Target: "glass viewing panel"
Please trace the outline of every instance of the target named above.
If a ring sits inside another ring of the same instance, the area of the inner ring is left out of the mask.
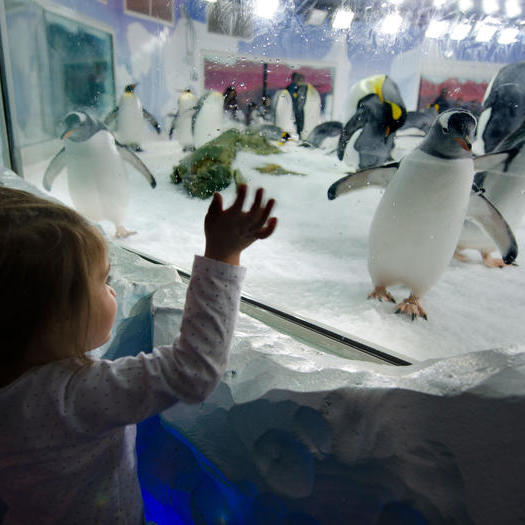
[[[28,180],[68,204],[88,210],[90,197],[70,194],[68,180],[92,180],[107,208],[116,208],[129,190],[126,214],[112,222],[107,215],[97,219],[110,238],[120,225],[135,233],[116,242],[189,270],[194,253],[204,252],[202,222],[213,190],[220,187],[227,205],[235,198],[235,181],[245,181],[252,191],[262,185],[277,202],[278,229],[270,239],[248,248],[241,262],[249,268],[244,292],[258,300],[377,345],[411,362],[520,343],[525,339],[522,300],[525,290],[525,266],[521,262],[525,239],[525,162],[520,152],[525,103],[523,5],[520,1],[436,0],[358,1],[324,0],[189,0],[163,1],[5,0],[6,50],[13,89],[9,96],[17,149],[23,161],[17,170]],[[92,142],[61,140],[66,113],[84,111],[103,121],[118,140],[134,151],[158,182],[154,190],[141,173],[126,163],[128,180],[120,191],[110,190],[112,173],[100,167],[114,162]],[[473,164],[455,160],[471,140],[474,154],[512,152],[476,160],[476,182],[506,222],[480,196],[468,196]],[[387,288],[397,303],[367,298],[374,288],[393,273],[400,282]],[[514,242],[518,252],[516,264],[494,269],[481,252],[512,259]],[[439,117],[447,109],[468,109],[479,121],[477,138],[467,117]],[[53,157],[65,145],[67,171],[53,177]],[[403,160],[401,167],[369,171],[333,185],[351,172]],[[82,171],[74,157],[87,153],[93,160],[93,171]],[[404,303],[398,315],[399,304],[413,292],[421,304]],[[458,237],[463,240],[462,260],[453,256]],[[428,132],[431,125],[441,127],[437,135]],[[426,163],[414,163],[416,152]],[[482,223],[490,238],[475,225]],[[446,141],[456,133],[458,141]]]

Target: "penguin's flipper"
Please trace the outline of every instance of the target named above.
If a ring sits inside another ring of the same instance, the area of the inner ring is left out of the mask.
[[[66,166],[66,159],[65,148],[63,147],[55,156],[51,161],[48,166],[45,172],[43,179],[43,186],[47,191],[51,191],[52,185],[54,181],[60,173]]]
[[[508,159],[511,154],[507,151],[496,153],[491,153],[479,156],[474,158],[474,171],[476,172],[487,171],[503,165]]]
[[[110,125],[116,118],[118,114],[119,108],[117,105],[109,114],[105,117],[104,122],[105,125]]]
[[[339,140],[337,151],[337,155],[339,160],[343,160],[345,150],[350,139],[358,130],[363,128],[366,122],[366,109],[358,108],[356,112],[350,119],[342,129]]]
[[[467,213],[467,217],[479,226],[495,243],[502,254],[502,258],[505,264],[510,264],[516,259],[518,252],[518,246],[514,235],[509,225],[494,205],[484,196],[482,191],[471,192]]]
[[[126,146],[116,141],[115,143],[117,147],[119,153],[123,161],[127,162],[134,168],[144,176],[152,188],[156,188],[156,181],[152,173],[137,155]]]
[[[366,169],[351,173],[333,183],[329,188],[327,195],[329,200],[333,200],[343,194],[360,189],[372,186],[386,187],[396,172],[399,166],[399,162],[393,162],[382,166]]]
[[[143,117],[148,121],[158,134],[160,134],[161,133],[161,129],[159,124],[153,115],[147,111],[148,110],[143,109]]]

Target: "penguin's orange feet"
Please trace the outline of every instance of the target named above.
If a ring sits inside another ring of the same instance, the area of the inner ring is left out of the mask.
[[[118,238],[125,238],[131,235],[133,235],[137,233],[138,232],[134,231],[127,230],[124,226],[120,225],[116,227],[115,237]]]
[[[490,268],[502,268],[506,266],[502,259],[500,258],[494,258],[489,254],[491,253],[481,252],[482,259],[484,265]]]
[[[418,299],[412,294],[398,305],[395,311],[396,314],[402,313],[410,316],[412,321],[416,319],[417,317],[421,317],[427,320],[427,315],[425,311],[421,305]]]
[[[456,250],[454,253],[454,258],[462,262],[466,262],[470,260],[469,259],[465,254],[460,253],[460,251]]]
[[[396,302],[393,296],[387,291],[385,287],[381,286],[376,286],[372,292],[368,295],[368,299],[377,299],[380,301],[386,300],[387,301],[395,303]]]

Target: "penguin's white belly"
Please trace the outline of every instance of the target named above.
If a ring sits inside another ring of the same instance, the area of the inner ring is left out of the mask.
[[[142,111],[142,105],[137,97],[133,96],[123,96],[119,105],[117,134],[119,141],[125,144],[139,144],[143,141],[144,128],[145,124]]]
[[[478,120],[478,122],[476,134],[476,138],[473,144],[472,150],[475,155],[483,155],[485,152],[485,148],[484,141],[482,137],[483,133],[490,118],[492,110],[492,108],[486,108],[481,114]]]
[[[473,178],[473,163],[471,159],[444,160],[431,156],[417,149],[405,158],[396,174],[387,188],[373,218],[370,231],[368,268],[375,286],[405,285],[419,298],[437,282],[453,255],[466,214]]]
[[[345,148],[343,156],[343,160],[346,164],[354,169],[359,169],[360,157],[359,152],[355,148],[355,142],[357,141],[363,130],[364,129],[358,129],[350,138]]]
[[[204,102],[195,118],[193,129],[193,142],[195,147],[198,148],[221,134],[223,127],[223,97],[218,93],[216,94],[210,94]]]
[[[308,85],[305,103],[303,110],[304,116],[304,125],[301,136],[308,137],[311,132],[321,121],[321,99],[317,90],[312,85]]]
[[[83,215],[94,221],[109,220],[118,225],[123,223],[129,199],[129,190],[128,177],[124,164],[114,143],[114,139],[108,131],[100,131],[87,141],[76,143],[72,141],[66,141],[68,184],[70,196],[77,210]]]
[[[180,114],[177,118],[175,129],[176,137],[180,144],[184,147],[193,145],[192,124],[193,110],[187,110]]]
[[[275,94],[274,111],[274,124],[290,134],[296,134],[294,111],[293,113],[293,106],[291,96],[287,90],[284,89],[279,91]]]

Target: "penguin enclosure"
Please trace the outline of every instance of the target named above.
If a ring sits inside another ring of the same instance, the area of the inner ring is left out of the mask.
[[[420,365],[434,360],[461,359],[496,349],[517,354],[525,341],[525,222],[525,52],[525,1],[511,0],[4,0],[0,6],[2,76],[0,160],[36,190],[72,206],[100,226],[112,244],[188,274],[194,255],[204,253],[203,220],[214,191],[221,191],[226,207],[235,199],[236,185],[246,182],[250,195],[263,186],[267,198],[275,198],[278,227],[269,239],[253,245],[243,254],[241,264],[249,269],[243,286],[244,312],[275,331],[275,342],[284,334],[330,360],[335,356],[356,365]],[[194,517],[184,523],[220,523]],[[324,523],[312,509],[317,521],[290,521],[285,523]]]
[[[498,180],[495,199],[501,199],[518,249],[516,262],[501,269],[485,266],[476,242],[468,243],[460,261],[447,246],[447,264],[429,282],[420,301],[428,320],[395,314],[398,305],[412,292],[409,274],[392,283],[395,303],[367,299],[374,286],[369,270],[369,230],[384,187],[372,183],[329,201],[327,189],[348,173],[400,160],[421,143],[435,118],[448,108],[464,108],[478,118],[480,126],[471,136],[474,156],[493,152],[521,124],[524,83],[520,3],[438,2],[345,2],[324,0],[303,2],[185,1],[6,1],[2,14],[7,126],[3,151],[4,163],[40,189],[53,158],[65,145],[65,156],[91,155],[94,183],[75,184],[76,161],[64,159],[48,193],[90,215],[114,238],[117,226],[137,233],[117,240],[119,244],[188,271],[193,254],[203,251],[202,218],[215,188],[231,200],[235,192],[234,170],[252,191],[260,185],[277,201],[278,230],[270,240],[250,248],[242,260],[249,270],[244,293],[301,321],[322,325],[336,338],[357,340],[410,363],[521,342],[525,335],[520,306],[525,284],[520,264],[521,219],[525,206],[520,157],[514,157],[510,175],[504,161],[490,173]],[[174,184],[173,170],[196,149],[230,129],[257,134],[276,148],[263,156],[257,148],[220,146],[232,153],[219,180],[202,174],[200,198],[190,191],[189,177],[181,184]],[[157,182],[155,189],[134,164],[98,155],[93,142],[60,140],[68,112],[85,112],[104,125],[123,144],[131,148]],[[425,257],[412,249],[425,239],[458,234],[458,227],[444,233],[441,219],[419,216],[413,199],[433,200],[444,210],[448,205],[438,185],[407,201],[411,225],[427,220],[429,226],[399,241],[403,256],[395,265],[419,259],[408,273],[432,273],[433,255]],[[503,67],[511,65],[507,78],[513,89],[490,94],[490,82]],[[104,171],[118,164],[124,180],[122,188],[107,182]],[[104,198],[103,206],[119,210],[119,214],[90,210],[90,199]],[[485,236],[493,256],[501,258],[501,250]],[[490,119],[492,137],[482,130]]]

